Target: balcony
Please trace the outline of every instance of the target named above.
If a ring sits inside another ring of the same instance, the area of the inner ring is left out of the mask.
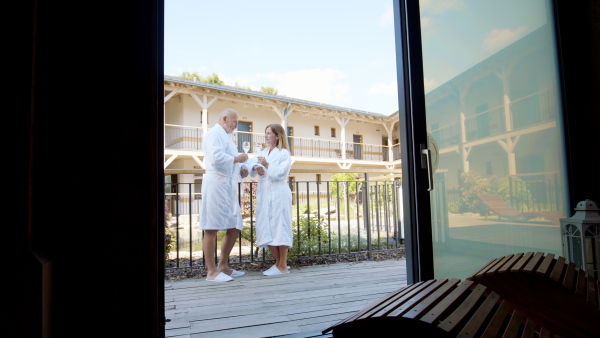
[[[496,138],[509,133],[524,134],[539,130],[540,126],[546,128],[553,127],[552,122],[556,121],[557,115],[556,94],[553,89],[549,88],[517,99],[510,102],[469,116],[462,114],[460,122],[455,122],[430,130],[430,132],[440,149],[445,149],[457,146],[461,143],[479,143],[483,140]],[[439,116],[447,114],[443,112],[436,112]]]
[[[201,247],[202,232],[198,228],[201,198],[198,183],[166,183],[165,217],[169,225],[166,229],[172,244],[167,255],[165,277],[184,276],[180,278],[167,278],[165,284],[165,337],[265,337],[290,335],[294,337],[332,337],[332,334],[321,335],[322,331],[393,291],[407,285],[406,264],[400,217],[399,181],[381,181],[302,181],[290,182],[293,197],[292,222],[294,245],[289,252],[290,275],[270,277],[263,276],[262,272],[273,264],[273,259],[267,250],[256,248],[254,234],[256,182],[239,186],[241,211],[244,219],[244,229],[238,238],[230,257],[230,265],[238,270],[245,270],[247,274],[227,283],[206,283],[202,274],[204,259]]]
[[[398,143],[391,147],[386,145],[379,145],[351,142],[346,142],[345,147],[341,140],[327,140],[303,137],[288,137],[288,141],[292,156],[299,158],[316,159],[338,159],[368,161],[391,162],[400,160],[400,148]],[[193,127],[167,124],[165,127],[165,149],[199,152],[198,155],[202,155],[202,149],[203,131],[202,127]],[[255,152],[265,146],[265,141],[264,134],[260,133],[242,132],[237,131],[231,134],[232,139],[237,146],[240,152],[244,152],[242,148],[242,144],[245,140],[250,142],[250,152]]]

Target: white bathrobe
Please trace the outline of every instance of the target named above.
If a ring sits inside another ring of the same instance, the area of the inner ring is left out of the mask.
[[[206,169],[201,188],[202,198],[199,226],[201,230],[226,230],[232,228],[243,229],[238,194],[238,180],[242,163],[234,163],[234,157],[240,155],[229,134],[218,124],[217,124],[206,133],[202,144]]]
[[[291,192],[288,182],[288,178],[291,165],[291,157],[289,151],[285,149],[274,148],[269,155],[269,149],[264,149],[255,157],[248,160],[247,164],[251,177],[257,177],[257,172],[252,170],[257,161],[258,156],[264,156],[268,164],[268,169],[265,168],[265,174],[258,177],[258,186],[256,194],[257,203],[256,210],[256,220],[257,246],[264,248],[270,246],[285,246],[292,247],[293,243],[292,232],[292,199]]]

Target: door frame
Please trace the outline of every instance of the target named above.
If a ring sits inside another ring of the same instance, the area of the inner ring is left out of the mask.
[[[427,146],[427,133],[425,111],[425,104],[419,2],[410,0],[393,0],[394,17],[399,111],[399,127],[403,176],[402,189],[403,211],[403,221],[405,225],[405,237],[407,280],[409,284],[434,278],[432,233],[430,207],[431,205],[428,187],[429,178],[421,150]]]

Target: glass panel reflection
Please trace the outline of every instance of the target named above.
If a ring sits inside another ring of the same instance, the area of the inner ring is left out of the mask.
[[[436,278],[452,277],[465,278],[492,259],[509,254],[528,251],[562,254],[559,218],[566,216],[566,181],[555,41],[549,0],[491,2],[471,1],[431,1],[420,1],[422,38],[428,132],[438,146],[439,151],[434,190],[431,194],[435,273]]]

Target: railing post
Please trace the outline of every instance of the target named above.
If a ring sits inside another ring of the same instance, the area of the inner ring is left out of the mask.
[[[368,173],[364,173],[363,194],[363,222],[365,226],[367,234],[367,261],[372,259],[371,237],[370,218],[369,203],[370,205],[369,193],[370,185],[369,187]]]
[[[192,190],[193,188],[192,183],[188,183],[188,225],[189,247],[189,267],[192,267],[193,259],[193,243],[192,239],[193,237],[192,226],[193,222],[192,217],[193,202],[192,201],[193,197]]]

